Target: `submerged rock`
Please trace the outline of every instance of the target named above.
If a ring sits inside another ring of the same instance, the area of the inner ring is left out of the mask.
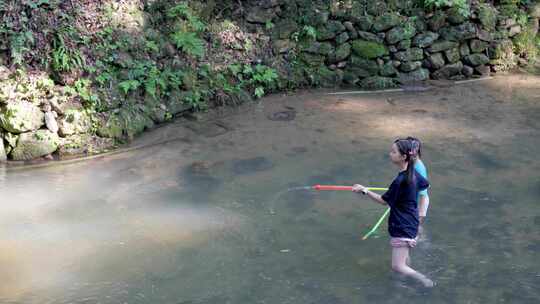
[[[269,170],[275,166],[270,160],[265,157],[254,157],[254,158],[235,160],[232,165],[232,167],[234,174],[238,175],[251,173]]]

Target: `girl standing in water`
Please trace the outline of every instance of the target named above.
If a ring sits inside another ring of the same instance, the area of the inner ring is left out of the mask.
[[[397,139],[392,145],[389,156],[391,161],[400,169],[398,174],[391,184],[387,192],[382,195],[369,191],[366,187],[357,184],[353,186],[353,191],[362,193],[376,202],[390,207],[390,215],[388,221],[388,231],[391,237],[390,243],[392,247],[392,270],[413,278],[421,282],[425,287],[431,287],[435,284],[424,275],[411,268],[407,263],[409,260],[409,250],[416,245],[416,239],[418,231],[419,221],[417,204],[418,192],[426,189],[429,185],[428,181],[419,174],[415,169],[415,162],[418,156],[418,147],[413,140],[405,139]]]
[[[419,239],[421,239],[423,235],[423,228],[426,216],[427,216],[427,210],[429,206],[429,200],[428,189],[423,190],[419,191],[418,198],[419,227],[418,235],[419,233]],[[421,159],[422,155],[421,150],[421,143],[419,139],[412,137],[407,137],[407,139],[412,141],[413,149],[417,149],[418,153],[417,152],[417,157],[414,168],[419,174],[427,180],[428,179],[427,170],[424,164]]]

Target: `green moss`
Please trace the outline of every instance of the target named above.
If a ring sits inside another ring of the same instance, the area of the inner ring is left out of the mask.
[[[498,10],[501,16],[512,17],[518,16],[516,15],[519,14],[519,8],[514,4],[506,4],[498,7]]]
[[[388,50],[384,44],[368,41],[361,40],[357,40],[352,42],[352,48],[355,53],[359,56],[363,58],[370,59],[381,57],[388,54]]]
[[[374,76],[373,77],[369,77],[362,80],[359,84],[362,88],[366,89],[377,90],[391,88],[396,87],[397,85],[394,79],[386,77]]]
[[[535,62],[540,54],[539,53],[540,51],[538,43],[538,39],[534,33],[531,28],[526,28],[526,29],[514,37],[513,42],[515,46],[515,52],[520,56],[527,59],[530,62]]]
[[[116,115],[112,114],[107,117],[101,121],[100,125],[97,130],[97,134],[102,137],[104,137],[116,139],[121,139],[123,135],[123,130],[122,125],[120,120]]]
[[[416,30],[415,26],[413,22],[409,21],[410,22],[407,22],[401,26],[395,27],[386,33],[386,41],[390,44],[394,44],[403,40],[407,40],[412,38],[416,34]]]
[[[491,30],[495,29],[497,18],[496,14],[496,10],[492,7],[486,4],[481,4],[478,9],[478,17],[480,21],[484,28]]]
[[[389,13],[380,16],[376,18],[373,24],[373,29],[377,32],[379,32],[387,30],[397,25],[401,22],[401,17],[398,15],[394,13]]]

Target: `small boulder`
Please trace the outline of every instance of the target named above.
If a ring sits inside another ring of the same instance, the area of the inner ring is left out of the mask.
[[[447,65],[431,74],[434,79],[448,79],[453,76],[456,75],[460,74],[463,68],[463,64],[460,62],[458,62],[453,64]]]
[[[9,102],[0,108],[0,125],[6,130],[12,133],[21,133],[36,130],[45,124],[44,115],[40,108],[30,102],[24,101],[19,102]]]
[[[394,13],[386,13],[376,18],[373,24],[373,30],[376,32],[380,32],[385,31],[391,28],[400,24],[402,20],[402,18],[398,15]]]
[[[399,73],[398,80],[399,82],[403,84],[423,81],[429,79],[429,74],[430,76],[429,70],[422,68],[421,68],[409,73]]]
[[[49,130],[54,133],[57,133],[59,129],[57,121],[56,121],[54,113],[51,111],[45,113],[45,124],[48,130]]]
[[[415,46],[422,48],[428,47],[430,46],[438,39],[439,35],[438,33],[430,32],[425,32],[427,33],[422,33],[415,36],[412,42],[412,45]]]
[[[365,89],[374,90],[378,90],[397,87],[397,85],[394,79],[393,78],[377,76],[373,76],[364,79],[360,81],[359,86]]]
[[[465,63],[469,64],[468,65],[476,67],[476,66],[483,65],[489,63],[489,59],[486,55],[478,53],[476,54],[472,54],[465,57],[464,58]]]
[[[38,131],[24,133],[20,135],[17,145],[11,153],[11,157],[15,160],[30,160],[50,154],[56,151],[60,143],[60,139],[58,135],[48,130],[36,130]]]
[[[428,57],[428,60],[430,64],[431,68],[435,69],[439,69],[443,67],[445,63],[442,53],[435,53]]]
[[[363,58],[372,59],[380,57],[388,54],[388,50],[384,44],[368,41],[360,40],[356,40],[352,42],[352,49],[354,53]]]

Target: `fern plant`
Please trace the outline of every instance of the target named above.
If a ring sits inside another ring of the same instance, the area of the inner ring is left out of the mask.
[[[140,86],[140,82],[136,80],[126,80],[119,83],[118,86],[122,91],[123,93],[127,95],[131,90],[135,90]]]
[[[269,67],[264,65],[258,64],[254,67],[250,65],[246,65],[242,66],[237,64],[233,64],[228,67],[228,69],[234,77],[238,79],[239,83],[239,87],[246,87],[254,88],[254,95],[258,98],[263,97],[266,93],[267,89],[273,89],[279,77],[275,69]]]
[[[30,50],[28,45],[34,43],[34,39],[33,35],[31,31],[25,31],[18,33],[11,33],[10,51],[13,62],[14,63],[19,65],[23,63],[24,59],[24,55]]]
[[[180,31],[172,34],[171,37],[177,48],[181,49],[186,54],[198,57],[203,57],[205,52],[204,43],[202,39],[198,38],[196,34],[192,32],[184,32]]]
[[[185,30],[192,30],[197,32],[201,32],[206,29],[206,25],[194,14],[190,8],[187,3],[183,2],[175,6],[168,10],[167,15],[170,18],[178,18],[178,17],[182,18],[186,21],[184,25],[186,27]]]
[[[204,92],[200,90],[193,90],[195,91],[190,91],[184,98],[183,103],[188,105],[192,107],[194,110],[199,111],[203,111],[208,109],[208,105],[204,97]]]
[[[185,17],[191,15],[191,11],[187,3],[186,2],[182,2],[169,9],[167,12],[167,16],[171,18],[181,17]]]
[[[92,84],[91,80],[84,78],[82,78],[75,81],[74,86],[75,92],[80,96],[82,100],[86,102],[86,106],[91,108],[95,108],[98,104],[99,100],[98,96],[93,93],[91,89]]]
[[[68,72],[75,68],[80,68],[84,66],[84,60],[79,50],[73,48],[69,48],[65,46],[64,38],[62,34],[57,34],[53,41],[52,64],[53,69],[60,72],[63,71]]]
[[[175,31],[171,35],[171,39],[178,49],[180,49],[186,54],[197,57],[203,57],[205,52],[205,45],[203,39],[200,38],[199,34],[205,30],[206,26],[193,12],[186,2],[178,4],[167,11],[167,17],[174,19],[180,18],[181,19],[177,26]]]

